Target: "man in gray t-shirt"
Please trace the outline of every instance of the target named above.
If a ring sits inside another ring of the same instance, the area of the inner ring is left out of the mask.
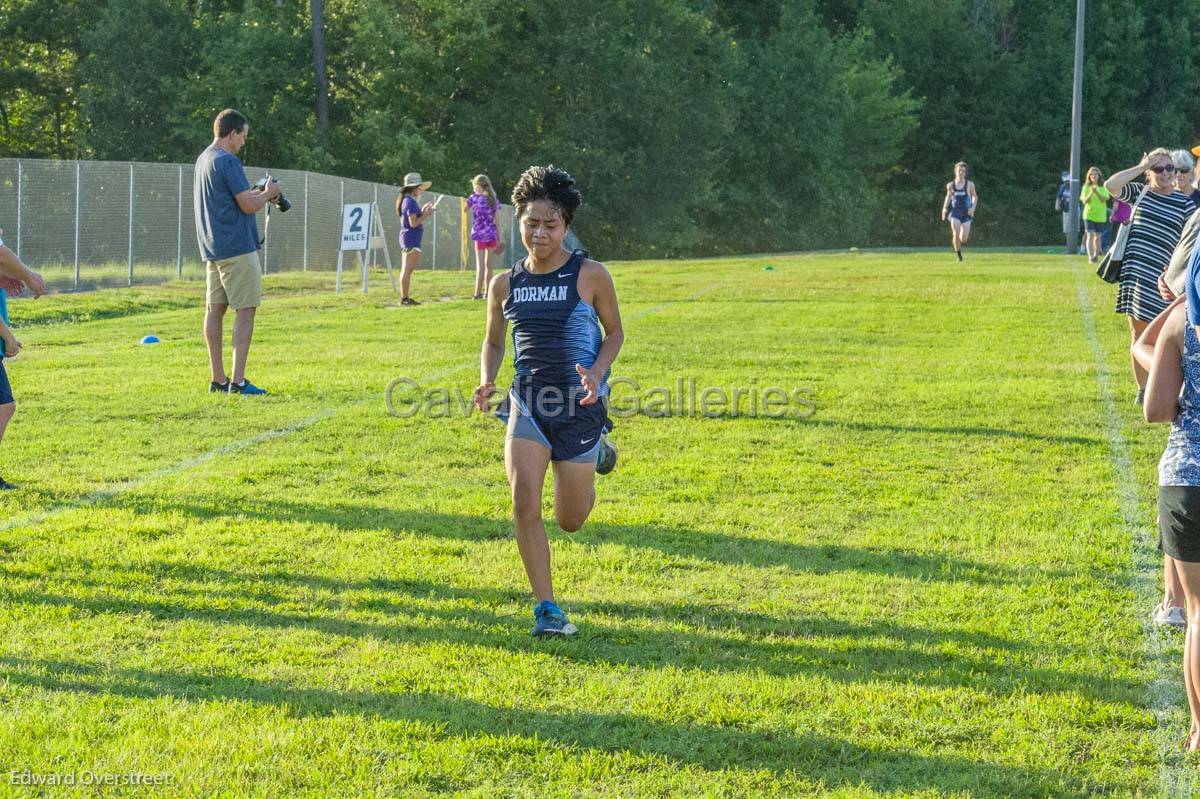
[[[194,177],[194,204],[198,246],[206,264],[207,300],[204,329],[212,373],[210,391],[257,395],[268,393],[245,379],[245,366],[253,334],[255,313],[261,300],[261,269],[258,257],[259,240],[255,214],[280,195],[280,185],[270,180],[262,189],[250,186],[237,154],[246,142],[250,127],[245,117],[234,109],[224,109],[214,120],[214,141],[197,158]],[[223,321],[226,310],[232,306],[236,312],[233,333],[233,370],[231,378],[226,376],[223,358]]]

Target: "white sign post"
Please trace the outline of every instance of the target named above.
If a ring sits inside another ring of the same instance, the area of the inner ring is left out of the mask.
[[[375,261],[375,252],[378,248],[383,251],[393,292],[395,291],[395,278],[384,231],[376,202],[343,204],[340,242],[337,268],[336,291],[340,294],[345,252],[355,252],[357,257],[362,276],[362,291],[367,294],[369,270]]]

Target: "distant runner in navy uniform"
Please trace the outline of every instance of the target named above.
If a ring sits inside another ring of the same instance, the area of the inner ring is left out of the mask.
[[[955,179],[946,185],[946,196],[941,215],[943,221],[949,220],[952,237],[952,246],[959,262],[963,261],[962,249],[968,241],[972,224],[978,203],[975,184],[968,179],[968,165],[964,162],[958,162],[954,167]]]
[[[476,406],[485,412],[496,389],[494,381],[504,356],[506,327],[511,321],[515,372],[513,386],[497,414],[507,420],[506,465],[511,488],[517,545],[535,597],[533,636],[571,635],[578,631],[554,601],[548,541],[541,514],[543,484],[547,467],[553,465],[555,516],[561,529],[572,533],[582,528],[595,502],[594,474],[606,474],[614,468],[618,454],[605,435],[612,428],[607,416],[608,374],[624,340],[614,283],[606,269],[580,249],[569,253],[562,244],[582,197],[571,176],[560,168],[532,167],[521,176],[511,197],[520,223],[520,235],[529,255],[492,279],[488,295],[487,327],[481,355],[481,383],[473,395]]]

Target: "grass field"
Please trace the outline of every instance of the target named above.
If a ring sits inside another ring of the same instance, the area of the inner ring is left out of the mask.
[[[815,408],[809,417],[638,415],[617,420],[620,468],[599,481],[597,507],[580,533],[550,530],[558,595],[582,633],[571,641],[532,641],[529,592],[512,539],[499,423],[480,416],[394,418],[385,411],[384,388],[395,377],[468,393],[477,381],[483,310],[463,273],[417,273],[414,293],[426,305],[400,309],[388,291],[333,297],[328,276],[271,276],[248,376],[274,393],[264,400],[208,395],[197,283],[15,301],[11,308],[27,352],[8,366],[20,408],[0,452],[0,473],[25,487],[0,498],[0,795],[251,797],[1054,797],[1185,795],[1197,763],[1175,753],[1188,724],[1178,660],[1182,636],[1145,628],[1157,585],[1153,544],[1154,467],[1167,431],[1142,424],[1133,405],[1123,319],[1112,314],[1112,293],[1079,258],[974,252],[963,266],[943,252],[612,264],[627,329],[616,372],[648,388],[694,377],[700,386],[803,388]],[[148,774],[171,778],[167,788],[33,788],[11,784],[12,775]],[[138,346],[148,332],[165,343]]]

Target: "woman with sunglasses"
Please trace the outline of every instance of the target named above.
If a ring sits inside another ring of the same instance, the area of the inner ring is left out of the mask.
[[[1192,153],[1185,149],[1180,149],[1172,152],[1172,159],[1176,169],[1176,177],[1177,189],[1191,198],[1194,204],[1200,207],[1200,192],[1195,183],[1196,172],[1195,167],[1195,159]]]
[[[1169,262],[1186,220],[1195,209],[1192,199],[1177,189],[1175,164],[1168,149],[1158,148],[1144,155],[1139,165],[1112,174],[1103,186],[1116,198],[1136,206],[1129,224],[1129,235],[1121,267],[1116,312],[1128,316],[1132,342],[1136,341],[1144,330],[1169,304],[1160,294],[1157,281]],[[1135,402],[1142,405],[1148,374],[1137,361],[1133,360],[1133,370],[1138,389]]]

